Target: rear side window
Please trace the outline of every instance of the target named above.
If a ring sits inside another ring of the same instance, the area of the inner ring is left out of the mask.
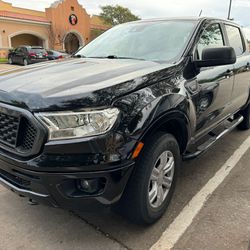
[[[236,55],[238,56],[244,53],[244,48],[241,33],[239,29],[239,28],[230,25],[226,25],[225,24],[230,46],[234,48]]]
[[[23,47],[22,49],[21,47],[21,51],[24,53],[28,52],[27,51],[27,49]]]
[[[215,47],[222,47],[224,46],[224,42],[222,32],[219,24],[212,24],[205,29],[201,36],[197,46],[197,53],[198,59],[202,60],[202,52],[204,48]]]
[[[42,53],[46,53],[45,49],[35,48],[31,48],[30,51],[32,53],[36,53],[37,54]]]

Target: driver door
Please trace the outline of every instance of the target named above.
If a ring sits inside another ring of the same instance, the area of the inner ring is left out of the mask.
[[[230,108],[231,96],[233,88],[234,80],[233,73],[234,65],[224,65],[226,66],[205,67],[201,68],[196,80],[200,90],[198,96],[196,100],[196,112],[197,122],[196,127],[197,137],[201,136],[205,133],[210,131],[221,121],[230,114]],[[195,54],[196,60],[202,60],[202,49],[209,47],[221,47],[225,46],[225,40],[220,23],[212,23],[207,26],[202,33],[197,46]]]

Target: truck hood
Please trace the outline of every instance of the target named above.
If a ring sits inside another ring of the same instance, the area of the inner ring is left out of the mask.
[[[153,74],[164,69],[168,70],[172,65],[146,61],[130,60],[71,58],[63,61],[49,62],[19,68],[0,74],[0,102],[16,105],[33,111],[58,110],[76,109],[81,108],[107,106],[111,105],[115,98],[145,86],[155,80],[159,81],[159,75],[154,80]]]

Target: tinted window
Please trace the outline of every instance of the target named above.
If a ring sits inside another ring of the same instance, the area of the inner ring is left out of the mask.
[[[241,35],[239,28],[230,25],[226,25],[226,29],[229,41],[230,46],[234,48],[236,55],[238,56],[244,53],[244,48]]]
[[[22,49],[21,47],[21,52],[25,53],[26,51],[27,53],[27,49],[23,47]]]
[[[22,50],[22,48],[20,47],[16,49],[15,52],[20,53]]]
[[[42,53],[46,53],[45,49],[37,48],[31,48],[30,51],[32,53],[36,53],[37,54]]]
[[[198,59],[201,59],[202,57],[202,52],[204,48],[213,47],[220,47],[224,46],[224,42],[222,33],[219,24],[212,24],[205,29],[198,43],[197,47]]]
[[[196,21],[187,21],[184,20],[180,21],[159,21],[132,23],[116,26],[103,34],[76,53],[80,55],[88,57],[106,57],[110,55],[120,57],[128,57],[138,59],[157,61],[170,61],[175,59],[180,56],[181,53],[184,49],[189,39],[196,24]]]

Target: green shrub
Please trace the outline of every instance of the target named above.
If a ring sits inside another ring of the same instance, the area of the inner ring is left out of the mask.
[[[5,58],[0,58],[0,63],[6,63],[8,60]]]

